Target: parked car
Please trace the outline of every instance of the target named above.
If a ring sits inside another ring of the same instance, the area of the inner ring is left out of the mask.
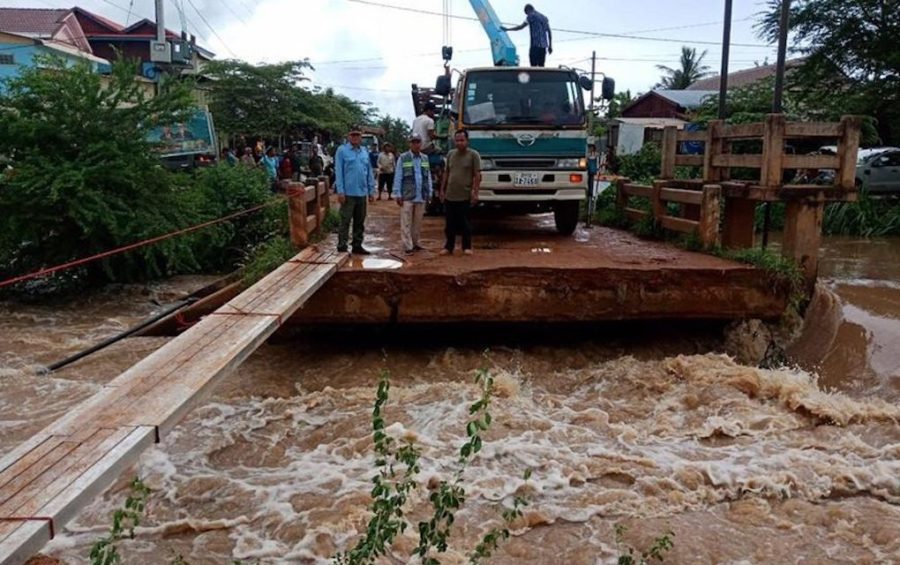
[[[858,185],[873,194],[900,194],[900,150],[890,150],[867,156],[858,163],[856,176]]]

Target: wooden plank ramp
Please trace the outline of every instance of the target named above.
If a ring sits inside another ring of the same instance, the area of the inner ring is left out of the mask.
[[[345,264],[348,255],[322,251],[309,247],[241,294],[102,387],[99,391],[0,460],[0,565],[21,564],[38,552],[64,525],[138,459],[143,450],[160,441],[215,384],[247,358]]]

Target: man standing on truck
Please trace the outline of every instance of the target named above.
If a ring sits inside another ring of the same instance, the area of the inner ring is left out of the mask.
[[[351,220],[353,225],[352,253],[359,255],[367,255],[371,253],[363,248],[367,203],[374,202],[375,188],[374,176],[368,150],[361,145],[362,132],[354,127],[349,133],[347,143],[338,148],[335,159],[335,188],[341,208],[341,221],[338,236],[338,252],[347,252]]]
[[[413,133],[410,137],[410,150],[402,154],[397,161],[393,185],[393,196],[401,209],[401,237],[404,247],[405,253],[409,255],[422,249],[419,245],[419,241],[426,203],[431,196],[433,188],[428,156],[421,152],[423,141],[419,134]]]
[[[524,8],[527,20],[520,25],[511,28],[501,27],[505,31],[518,31],[524,29],[527,25],[530,29],[530,49],[529,53],[530,65],[533,67],[545,67],[546,55],[553,53],[552,44],[552,33],[549,24],[548,18],[539,12],[530,4],[526,4]]]
[[[448,154],[447,165],[443,176],[441,190],[441,200],[445,203],[446,225],[446,244],[440,255],[451,255],[454,251],[457,236],[462,236],[463,254],[472,255],[472,248],[471,207],[478,202],[478,194],[481,182],[481,158],[478,152],[468,147],[469,139],[468,130],[459,130],[454,134],[455,149]]]
[[[412,124],[412,134],[417,134],[423,141],[422,152],[426,154],[434,153],[434,141],[436,137],[435,124],[435,115],[436,107],[434,103],[429,101],[424,106],[423,113],[415,118]]]

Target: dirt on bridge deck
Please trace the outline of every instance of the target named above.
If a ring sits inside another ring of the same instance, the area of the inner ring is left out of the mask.
[[[426,218],[421,241],[426,249],[407,257],[400,241],[399,207],[392,201],[378,201],[369,208],[366,247],[374,253],[369,257],[356,256],[294,317],[295,322],[342,323],[546,322],[581,322],[630,319],[705,319],[778,318],[787,306],[788,294],[765,273],[750,266],[704,254],[685,251],[671,244],[642,240],[629,233],[608,228],[580,226],[572,237],[557,234],[552,215],[502,216],[475,214],[474,256],[463,256],[458,246],[455,256],[439,256],[444,243],[444,218]]]

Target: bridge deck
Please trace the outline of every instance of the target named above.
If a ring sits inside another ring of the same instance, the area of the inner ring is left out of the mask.
[[[116,479],[120,472],[135,462],[142,451],[165,436],[219,379],[238,366],[310,298],[346,262],[347,256],[310,248],[302,252],[241,294],[106,385],[97,393],[0,460],[0,564],[23,563],[35,553],[94,496]]]

